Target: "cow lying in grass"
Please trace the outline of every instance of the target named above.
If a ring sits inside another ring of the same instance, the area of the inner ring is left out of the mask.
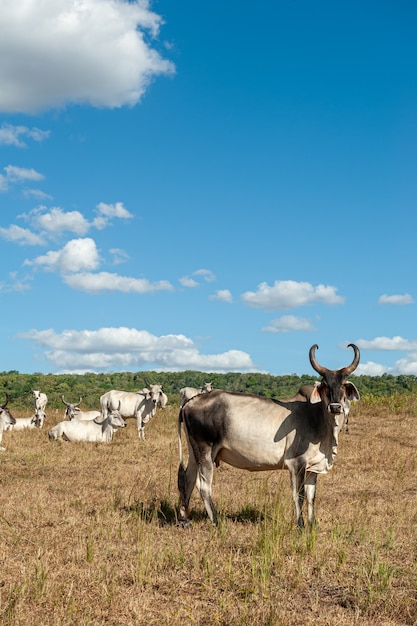
[[[99,442],[110,443],[113,437],[113,433],[119,428],[123,428],[127,425],[118,411],[112,411],[103,421],[99,421],[99,418],[87,421],[75,420],[68,421],[68,420],[61,421],[48,432],[48,436],[50,440],[56,440],[61,439],[72,442]]]

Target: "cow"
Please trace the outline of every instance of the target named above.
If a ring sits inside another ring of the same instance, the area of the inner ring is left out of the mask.
[[[138,435],[138,440],[145,440],[145,435],[144,429],[146,424],[155,413],[156,407],[156,399],[153,392],[148,390],[144,391],[130,392],[116,390],[112,390],[100,396],[100,403],[101,415],[104,420],[107,416],[109,411],[118,410],[124,419],[132,418],[136,418]]]
[[[153,384],[149,385],[150,388],[146,387],[141,390],[142,393],[151,394],[155,402],[151,418],[155,415],[157,408],[163,408],[167,405],[168,399],[166,394],[162,390],[162,385],[158,384]]]
[[[34,399],[34,403],[35,409],[45,410],[48,399],[46,394],[37,390],[33,390],[32,395]]]
[[[305,384],[298,391],[291,399],[294,400],[304,401],[308,402],[314,389],[314,385]],[[345,397],[343,402],[344,422],[341,429],[343,432],[343,427],[345,428],[345,432],[349,434],[349,415],[351,403],[349,399]]]
[[[4,430],[16,431],[20,431],[28,429],[42,428],[44,422],[46,418],[46,415],[44,411],[40,409],[35,410],[35,414],[29,417],[21,417],[15,418],[15,423],[7,426]]]
[[[1,444],[3,435],[3,431],[10,425],[14,425],[16,423],[16,419],[12,415],[9,410],[6,408],[9,401],[9,396],[6,392],[6,400],[0,407],[0,451],[4,451],[6,448]]]
[[[180,389],[180,408],[189,400],[197,395],[211,392],[213,389],[213,385],[210,381],[210,383],[205,383],[201,386],[199,388],[187,387]]]
[[[66,407],[65,412],[65,417],[70,420],[74,419],[83,421],[84,420],[91,420],[96,418],[100,416],[100,411],[96,410],[86,411],[82,411],[79,407],[82,401],[81,395],[78,404],[65,402],[64,395],[63,393],[61,397],[63,403]]]
[[[108,443],[112,442],[113,434],[117,429],[126,427],[126,423],[118,411],[108,413],[107,417],[102,422],[97,419],[91,420],[63,420],[49,430],[48,435],[49,439],[53,441],[60,439],[71,442],[85,442]]]
[[[178,476],[179,502],[179,520],[185,527],[188,523],[188,508],[193,489],[196,484],[211,522],[217,525],[217,514],[212,500],[211,491],[214,467],[222,461],[237,468],[255,471],[287,469],[290,475],[297,527],[304,528],[303,503],[307,498],[308,522],[311,527],[315,522],[314,505],[317,477],[330,471],[337,453],[338,435],[343,425],[344,413],[343,408],[345,399],[359,400],[359,391],[347,378],[358,366],[360,358],[359,348],[354,344],[348,344],[354,351],[354,356],[351,364],[338,370],[330,370],[317,363],[315,352],[318,347],[316,343],[310,348],[309,355],[311,365],[322,378],[313,388],[309,401],[277,400],[244,393],[234,393],[216,390],[195,397],[180,408],[178,420],[179,461]],[[188,466],[184,470],[181,437],[181,427],[183,423],[188,445]]]

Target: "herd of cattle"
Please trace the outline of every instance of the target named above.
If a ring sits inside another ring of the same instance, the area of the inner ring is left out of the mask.
[[[318,475],[326,473],[332,468],[337,451],[339,434],[345,426],[347,432],[350,403],[360,399],[358,389],[347,378],[359,365],[360,353],[356,344],[348,344],[355,351],[351,364],[334,371],[319,364],[315,355],[318,345],[313,345],[308,353],[311,365],[322,379],[314,385],[305,385],[291,398],[278,400],[245,393],[229,392],[213,388],[212,382],[197,388],[186,387],[180,390],[180,407],[178,421],[179,466],[178,470],[179,520],[184,525],[188,525],[189,502],[195,485],[199,492],[210,520],[217,525],[217,515],[211,496],[211,491],[214,469],[222,461],[234,467],[251,471],[285,469],[289,471],[296,518],[298,527],[304,527],[303,504],[307,500],[308,524],[314,524],[314,502]],[[68,403],[62,395],[66,418],[48,431],[49,440],[110,442],[117,429],[126,427],[126,418],[136,417],[138,438],[143,441],[145,426],[155,414],[158,408],[165,408],[168,400],[160,385],[152,385],[137,392],[111,390],[100,397],[100,410],[84,412],[79,407],[82,397],[77,404]],[[21,430],[27,428],[43,428],[47,396],[39,391],[33,391],[35,413],[30,418],[14,418],[7,408],[9,397],[0,407],[0,450],[6,449],[1,445],[3,430]],[[188,466],[184,468],[182,446],[182,426],[184,429],[188,446]]]

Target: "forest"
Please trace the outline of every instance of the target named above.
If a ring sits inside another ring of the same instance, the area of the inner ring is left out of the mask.
[[[98,408],[101,394],[111,389],[130,391],[139,390],[154,383],[161,383],[171,405],[179,404],[179,390],[185,386],[199,387],[206,382],[212,382],[215,388],[233,392],[242,392],[276,398],[287,398],[295,394],[302,385],[311,384],[320,379],[316,376],[295,374],[279,376],[257,373],[206,373],[199,371],[187,370],[179,372],[158,372],[154,371],[70,374],[43,374],[39,373],[25,374],[14,371],[0,372],[0,403],[4,402],[4,394],[9,394],[10,406],[22,410],[33,405],[32,390],[37,389],[48,394],[48,408],[62,408],[62,394],[68,402],[78,402],[82,396],[82,408],[87,409]],[[385,374],[381,376],[351,376],[350,380],[356,385],[363,399],[367,397],[381,397],[402,394],[417,394],[417,377],[413,375],[402,375],[396,376]]]

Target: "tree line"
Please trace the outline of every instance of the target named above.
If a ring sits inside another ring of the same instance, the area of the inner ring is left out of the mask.
[[[295,394],[302,385],[313,384],[320,379],[316,376],[291,374],[279,376],[257,373],[205,373],[200,371],[188,370],[177,372],[129,372],[70,374],[25,374],[14,371],[0,372],[0,403],[4,402],[6,392],[10,398],[10,405],[22,410],[33,406],[32,390],[36,389],[45,392],[48,396],[48,408],[62,408],[62,394],[68,402],[78,402],[82,396],[82,408],[87,409],[99,408],[99,397],[111,388],[127,391],[136,391],[155,383],[161,383],[171,405],[179,404],[179,390],[186,386],[198,387],[207,382],[212,382],[215,388],[236,392],[243,392],[275,398],[288,398]],[[417,377],[413,375],[402,375],[396,376],[385,374],[381,376],[351,376],[350,380],[357,386],[361,396],[389,396],[397,394],[417,394]]]

